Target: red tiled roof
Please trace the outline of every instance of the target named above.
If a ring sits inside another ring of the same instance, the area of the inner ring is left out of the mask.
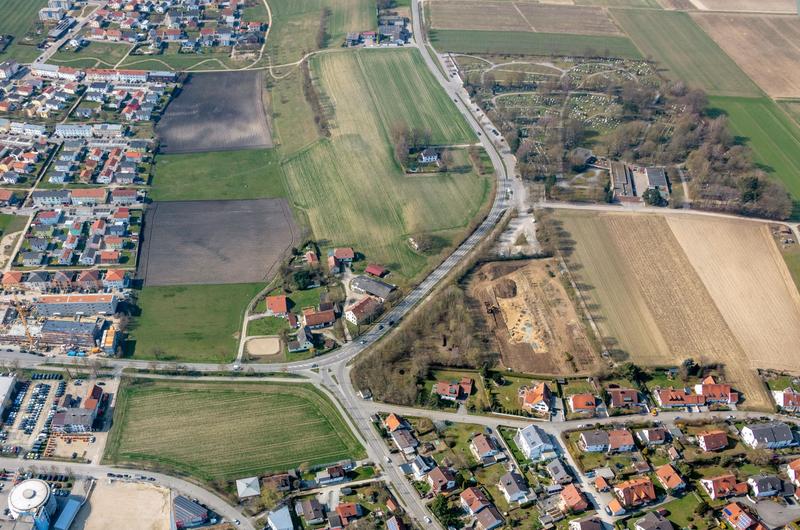
[[[667,489],[674,489],[680,487],[684,482],[675,469],[670,464],[666,464],[657,468],[656,469],[656,474],[663,486]]]
[[[723,430],[714,430],[712,431],[703,432],[698,434],[698,441],[702,441],[707,451],[713,451],[725,448],[728,444],[727,435]]]
[[[596,399],[594,395],[586,393],[588,394],[577,394],[570,396],[570,400],[571,406],[573,410],[585,410],[589,409],[594,410],[596,407]]]
[[[268,310],[274,314],[284,314],[288,312],[288,308],[287,297],[284,295],[277,295],[273,296],[267,296],[265,301]]]
[[[333,255],[337,260],[346,259],[350,259],[350,260],[354,259],[355,254],[352,248],[348,247],[338,248],[334,249]]]
[[[648,477],[630,480],[619,484],[615,487],[615,491],[624,506],[635,506],[656,500],[655,490],[652,482]]]
[[[381,277],[387,273],[386,269],[378,265],[374,264],[369,264],[365,270],[366,273],[374,276]]]

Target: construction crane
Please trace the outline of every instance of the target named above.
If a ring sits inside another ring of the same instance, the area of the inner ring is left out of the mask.
[[[27,341],[22,344],[29,349],[33,347],[36,341],[30,331],[27,320],[29,315],[27,307],[20,301],[15,294],[13,297],[15,308],[17,312],[19,321],[20,321],[23,327]]]

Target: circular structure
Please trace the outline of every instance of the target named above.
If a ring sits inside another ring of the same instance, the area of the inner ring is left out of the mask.
[[[46,482],[36,479],[31,479],[21,482],[12,489],[8,498],[8,507],[10,511],[10,515],[15,519],[26,516],[36,517],[43,508],[48,518],[55,509],[56,504],[55,499],[51,494],[50,486]]]

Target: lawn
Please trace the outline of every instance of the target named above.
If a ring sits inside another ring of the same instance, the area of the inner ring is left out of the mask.
[[[205,70],[226,70],[234,68],[241,68],[254,62],[251,57],[235,59],[230,58],[230,47],[203,48],[200,52],[192,53],[179,53],[179,44],[171,44],[163,52],[157,55],[128,55],[122,63],[120,67],[143,69],[177,70],[188,71],[199,67]]]
[[[333,405],[317,390],[309,385],[294,384],[162,382],[135,380],[123,385],[117,397],[113,427],[110,433],[104,458],[109,463],[152,468],[194,477],[203,481],[228,481],[269,472],[288,470],[303,464],[313,465],[331,463],[344,459],[364,456],[364,452]]]
[[[430,128],[437,141],[461,142],[465,139],[463,122],[454,106],[447,102],[443,92],[422,69],[415,50],[372,51],[320,54],[312,59],[312,65],[330,108],[332,128],[331,137],[312,143],[287,159],[284,166],[288,192],[295,207],[304,212],[315,238],[329,246],[353,246],[371,261],[376,261],[398,273],[398,281],[415,277],[436,259],[415,253],[406,242],[410,235],[423,232],[441,236],[448,246],[463,237],[491,196],[490,177],[478,175],[468,167],[462,171],[422,176],[406,176],[395,162],[388,136],[392,121],[409,115],[411,124]],[[464,151],[454,151],[455,166],[464,167],[467,157]],[[397,78],[407,78],[423,84],[417,86]],[[386,73],[387,77],[376,77],[375,70]],[[403,76],[389,75],[388,71],[403,72]]]
[[[96,67],[113,68],[118,62],[124,58],[132,46],[124,43],[100,42],[90,42],[89,44],[77,50],[67,50],[61,49],[47,62],[61,64],[77,68],[92,68]]]
[[[169,360],[183,362],[229,362],[235,357],[237,341],[236,337],[240,331],[245,307],[263,286],[255,284],[167,286],[146,287],[138,293],[139,315],[132,318],[129,328],[129,347],[125,349],[137,359]]]
[[[16,232],[23,230],[27,222],[28,218],[25,216],[18,215],[0,214],[0,236]]]
[[[631,40],[621,36],[598,36],[505,31],[437,30],[431,30],[430,35],[431,42],[438,52],[477,53],[501,53],[531,55],[594,56],[600,55],[612,57],[639,59],[641,55]]]
[[[10,34],[14,36],[13,42],[0,56],[0,61],[14,58],[17,62],[28,63],[33,62],[42,52],[35,47],[39,40],[32,43],[34,45],[21,44],[25,35],[33,29],[38,20],[38,12],[40,8],[47,6],[47,0],[2,0],[1,9],[3,15],[0,19],[0,34]]]
[[[226,200],[285,197],[286,193],[279,158],[274,149],[254,149],[238,151],[225,151],[185,154],[161,154],[156,157],[155,172],[149,197],[155,201],[196,200]]]
[[[247,334],[249,336],[279,335],[282,330],[289,330],[289,325],[287,319],[276,317],[265,317],[260,319],[254,320],[248,323]]]
[[[711,97],[709,103],[711,108],[726,113],[733,132],[744,142],[753,149],[756,162],[763,166],[766,171],[783,183],[797,204],[800,199],[800,127],[769,98],[741,98]]]
[[[711,94],[733,96],[760,96],[762,92],[722,49],[684,12],[635,9],[611,9],[613,17],[634,42],[644,56],[658,61],[670,78],[684,81],[690,85],[704,90]]]

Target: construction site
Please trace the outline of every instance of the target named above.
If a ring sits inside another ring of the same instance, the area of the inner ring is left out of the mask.
[[[481,266],[473,275],[468,285],[468,294],[480,301],[488,328],[492,330],[505,367],[521,372],[558,375],[582,373],[591,373],[603,363],[602,359],[593,349],[584,325],[566,290],[560,268],[554,259],[539,259],[488,263]]]
[[[65,355],[71,357],[84,357],[92,355],[113,356],[117,354],[121,343],[121,335],[118,324],[114,319],[96,311],[60,313],[49,310],[57,304],[64,305],[63,301],[21,300],[15,296],[11,303],[0,305],[0,343],[17,346],[23,350],[43,351],[53,355]]]

